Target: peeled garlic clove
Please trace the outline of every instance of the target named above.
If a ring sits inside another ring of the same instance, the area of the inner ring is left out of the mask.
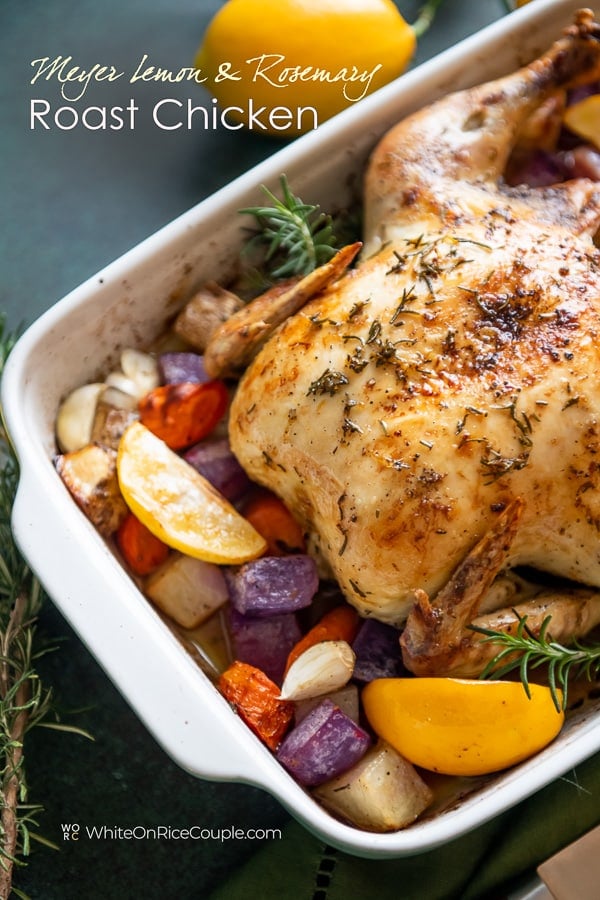
[[[347,641],[324,641],[310,647],[293,662],[285,676],[280,695],[283,700],[302,700],[322,695],[337,690],[347,684],[353,673],[355,662],[355,654]]]
[[[56,422],[56,436],[60,449],[64,452],[72,452],[81,449],[90,443],[93,424],[98,399],[105,386],[101,383],[91,383],[76,388],[63,402],[58,411]]]
[[[132,396],[137,399],[140,397],[139,388],[135,381],[121,372],[110,372],[105,381],[106,385],[115,388],[121,392]]]
[[[160,381],[158,366],[155,358],[149,354],[129,348],[123,351],[121,355],[121,367],[124,374],[136,384],[138,397],[142,397],[159,385]]]
[[[117,409],[121,409],[133,411],[137,411],[139,405],[137,397],[116,387],[111,385],[107,385],[99,398],[98,404],[108,406]]]

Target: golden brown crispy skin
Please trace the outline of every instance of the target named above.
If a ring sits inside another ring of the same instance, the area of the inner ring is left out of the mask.
[[[481,673],[504,648],[475,629],[515,634],[518,630],[521,620],[525,619],[528,634],[539,636],[546,627],[546,639],[561,642],[580,638],[600,623],[600,605],[598,591],[562,586],[548,590],[519,579],[515,580],[512,606],[478,616],[478,611],[496,576],[505,564],[518,529],[524,504],[516,498],[498,517],[489,530],[466,556],[447,583],[432,601],[423,590],[417,590],[415,603],[410,612],[400,640],[403,662],[410,671],[419,676],[442,675],[473,677]]]
[[[243,307],[222,323],[211,337],[204,354],[204,363],[208,374],[214,378],[218,378],[237,375],[246,367],[279,325],[305,305],[308,300],[342,275],[358,253],[362,245],[357,242],[341,249],[327,262],[303,277],[293,278],[277,284],[258,297],[248,306]]]
[[[385,137],[373,155],[366,180],[366,251],[358,267],[324,290],[276,330],[244,375],[232,408],[230,431],[233,450],[253,478],[278,493],[315,537],[321,552],[348,598],[361,612],[396,624],[405,621],[418,589],[433,597],[516,496],[524,507],[506,564],[527,564],[596,587],[600,586],[600,255],[591,238],[600,223],[600,187],[583,179],[547,190],[505,189],[500,176],[522,122],[555,88],[600,76],[599,28],[588,11],[582,11],[570,30],[545,57],[505,79],[449,97],[402,122]]]

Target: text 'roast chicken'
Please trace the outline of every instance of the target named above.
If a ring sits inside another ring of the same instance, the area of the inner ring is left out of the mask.
[[[231,412],[230,433],[233,450],[252,478],[277,493],[311,534],[347,598],[362,614],[400,626],[416,603],[431,626],[439,616],[427,598],[443,597],[447,614],[476,573],[478,601],[497,573],[525,564],[597,589],[600,585],[600,255],[592,239],[600,224],[600,185],[582,178],[549,188],[508,188],[501,177],[521,127],[552,92],[600,77],[600,28],[589,10],[584,10],[545,56],[506,78],[449,96],[401,122],[385,136],[371,157],[365,184],[365,244],[357,266],[322,287],[298,311],[270,320],[264,309],[247,307],[239,335],[248,336],[252,315],[263,345],[243,375]],[[600,617],[600,601],[584,590],[583,599]],[[208,358],[222,350],[226,330],[214,340]]]

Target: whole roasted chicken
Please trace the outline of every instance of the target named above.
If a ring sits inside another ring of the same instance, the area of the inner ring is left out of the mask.
[[[600,27],[589,10],[581,10],[562,38],[544,56],[506,78],[449,96],[396,125],[375,148],[365,177],[365,242],[357,266],[341,274],[358,248],[348,248],[327,266],[295,285],[258,299],[232,318],[214,335],[205,360],[214,375],[247,365],[231,410],[230,435],[234,452],[253,479],[277,493],[301,521],[348,599],[362,614],[404,627],[404,660],[416,673],[471,672],[481,668],[482,644],[464,626],[491,608],[507,607],[492,618],[501,628],[515,627],[513,608],[525,611],[532,626],[551,613],[553,636],[578,636],[600,621],[600,316],[600,255],[592,239],[600,224],[600,185],[582,178],[548,188],[507,187],[502,178],[511,150],[532,113],[556,91],[600,77]],[[540,589],[510,575],[516,566],[528,566],[583,586]]]

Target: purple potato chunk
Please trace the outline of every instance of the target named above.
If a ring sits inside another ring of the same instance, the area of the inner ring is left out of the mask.
[[[300,554],[282,557],[264,557],[244,564],[237,569],[229,569],[226,574],[231,602],[235,609],[242,614],[257,617],[265,617],[292,612],[309,606],[319,587],[319,579],[316,565],[313,559],[307,555]]]
[[[314,709],[288,734],[277,751],[277,758],[298,782],[306,786],[320,785],[346,771],[361,759],[371,744],[371,739],[367,732],[346,715],[331,700],[325,700]]]
[[[357,681],[368,682],[376,678],[395,677],[403,677],[408,673],[402,662],[400,644],[400,631],[392,626],[373,619],[365,619],[352,645],[354,651],[356,655],[356,661],[353,676]]]
[[[300,640],[302,633],[294,614],[290,613],[259,619],[246,616],[229,607],[227,621],[233,657],[238,660],[252,665],[261,670],[276,684],[281,685],[288,656],[293,646]]]
[[[178,351],[161,353],[158,358],[159,373],[163,384],[194,383],[204,383],[211,380],[205,370],[203,356],[194,352]]]
[[[231,502],[239,500],[250,488],[250,480],[232,452],[227,438],[205,441],[193,446],[183,454],[185,460],[205,478],[227,499]]]

